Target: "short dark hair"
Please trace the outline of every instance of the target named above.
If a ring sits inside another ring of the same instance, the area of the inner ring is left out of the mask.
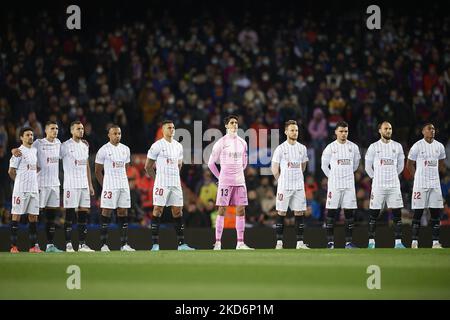
[[[51,125],[56,125],[58,124],[54,121],[49,120],[49,122],[48,120],[45,124],[45,128],[46,128]]]
[[[23,127],[20,129],[19,136],[22,137],[23,137],[24,133],[28,131],[31,131],[33,134],[34,132],[32,128],[27,126],[28,127]]]
[[[426,122],[426,123],[422,125],[422,130],[426,127],[430,125],[433,125],[434,127],[434,124],[430,122]]]
[[[163,120],[162,122],[162,126],[164,126],[166,124],[171,124],[172,123],[173,124],[174,123],[173,120],[165,119],[167,120]]]
[[[335,129],[338,129],[339,127],[346,128],[348,127],[348,123],[344,121],[340,121],[338,122],[337,123]]]
[[[109,126],[107,130],[108,134],[109,133],[111,129],[115,129],[116,128],[120,129],[120,126],[116,124],[113,124]]]
[[[72,130],[73,126],[80,124],[82,124],[82,122],[78,120],[74,121],[70,124],[70,130]]]
[[[297,125],[297,121],[293,120],[289,120],[285,122],[285,131],[289,126],[290,125]]]
[[[238,121],[238,116],[234,115],[230,115],[226,117],[225,116],[224,123],[226,126],[231,120],[232,119],[236,119],[234,120]]]

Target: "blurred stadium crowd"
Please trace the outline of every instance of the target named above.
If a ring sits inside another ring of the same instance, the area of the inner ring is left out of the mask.
[[[326,11],[317,16],[304,11],[301,16],[287,10],[276,16],[267,12],[258,16],[244,10],[238,17],[225,10],[200,12],[193,18],[177,19],[168,12],[155,13],[149,10],[141,21],[122,19],[119,12],[112,18],[99,16],[100,27],[74,32],[65,31],[57,17],[43,10],[27,17],[5,12],[0,33],[0,197],[1,222],[7,223],[11,200],[11,182],[7,174],[11,148],[18,146],[18,132],[23,125],[34,128],[35,138],[43,138],[43,126],[47,120],[57,121],[60,131],[59,138],[62,142],[70,137],[69,125],[72,120],[81,120],[85,127],[85,138],[90,144],[92,167],[96,151],[107,141],[106,127],[113,122],[122,127],[122,142],[130,147],[134,154],[128,174],[132,193],[132,221],[147,227],[150,219],[153,181],[144,174],[145,155],[150,145],[161,136],[160,123],[165,118],[173,119],[177,128],[193,129],[193,121],[202,121],[204,128],[223,128],[222,119],[229,114],[239,114],[239,128],[270,129],[282,128],[285,120],[294,119],[300,123],[300,141],[311,149],[311,161],[305,177],[309,225],[322,225],[326,213],[324,207],[327,181],[320,169],[320,155],[326,144],[332,140],[335,123],[345,119],[349,124],[349,139],[359,145],[363,158],[368,145],[378,139],[377,126],[381,120],[391,121],[394,131],[393,138],[402,144],[406,155],[414,142],[422,138],[420,124],[432,121],[438,131],[436,139],[446,145],[448,173],[440,178],[446,206],[442,224],[447,223],[450,210],[450,18],[431,10],[427,13],[419,14],[413,18],[400,13],[384,16],[382,31],[368,31],[360,17],[338,17]],[[206,165],[184,165],[181,175],[185,193],[184,215],[187,227],[195,226],[210,227],[215,215],[216,183]],[[249,166],[246,171],[249,202],[247,218],[248,225],[270,225],[274,224],[276,187],[273,177],[260,175],[258,166]],[[359,221],[366,220],[371,181],[364,172],[363,161],[356,175]],[[409,219],[410,196],[413,181],[405,168],[401,179],[405,205],[404,218]],[[91,223],[98,223],[98,200],[92,199]],[[383,218],[389,223],[389,212]]]

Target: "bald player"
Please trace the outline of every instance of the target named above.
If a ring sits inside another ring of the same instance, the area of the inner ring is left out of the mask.
[[[113,210],[117,210],[117,218],[121,232],[121,251],[136,251],[128,245],[128,239],[127,235],[128,227],[128,210],[131,206],[130,190],[127,177],[126,170],[130,162],[130,148],[121,143],[121,128],[117,125],[112,125],[108,130],[108,134],[109,142],[104,145],[98,150],[95,161],[95,173],[97,180],[102,187],[100,208],[102,208],[101,219],[101,241],[102,243],[101,252],[109,252],[110,250],[107,244],[108,226],[111,221],[111,215]]]
[[[212,152],[207,165],[218,180],[217,200],[216,204],[218,207],[218,213],[216,221],[216,241],[214,245],[214,250],[221,250],[221,239],[223,231],[225,214],[227,206],[236,206],[236,221],[237,241],[236,250],[253,250],[244,243],[245,221],[245,208],[248,204],[247,191],[245,181],[244,170],[248,164],[247,149],[247,145],[246,141],[237,135],[238,125],[238,117],[234,115],[230,115],[223,120],[228,134],[221,138],[214,144]],[[216,165],[216,161],[220,163],[221,168],[220,173]]]
[[[94,189],[92,183],[89,162],[89,145],[87,141],[83,139],[84,133],[84,125],[79,121],[73,121],[70,126],[72,137],[61,145],[61,157],[63,162],[64,176],[64,191],[63,195],[64,199],[64,207],[66,210],[65,224],[66,252],[75,252],[71,241],[72,235],[72,225],[76,216],[76,209],[78,209],[78,223],[79,243],[78,252],[94,252],[86,243],[88,217],[90,206],[90,196],[94,196]]]
[[[41,253],[37,240],[37,225],[39,213],[39,200],[38,189],[37,166],[37,152],[36,148],[32,148],[33,140],[33,130],[29,127],[25,127],[21,129],[19,134],[22,144],[19,148],[22,155],[18,157],[14,156],[11,157],[8,173],[10,177],[14,182],[14,186],[12,198],[12,207],[11,212],[12,216],[11,223],[11,253],[18,253],[17,241],[18,225],[20,221],[21,215],[28,214],[29,226],[29,233],[30,247],[29,252],[36,253]]]
[[[183,147],[178,141],[174,140],[175,128],[173,121],[169,120],[165,120],[162,125],[163,137],[154,143],[152,145],[148,151],[145,165],[145,169],[148,175],[155,179],[153,191],[153,213],[151,222],[152,238],[152,251],[159,251],[159,233],[160,219],[165,206],[170,206],[175,224],[178,246],[178,250],[195,250],[188,246],[184,241],[184,224],[182,219],[183,197],[183,192],[181,187],[180,174],[183,158]],[[153,167],[156,162],[156,173]]]
[[[321,167],[323,171],[328,178],[328,186],[326,206],[328,212],[326,224],[328,248],[334,249],[334,221],[339,217],[340,209],[344,209],[345,221],[345,249],[352,249],[357,248],[352,242],[352,234],[354,223],[354,212],[357,208],[355,184],[354,173],[358,168],[361,156],[357,145],[347,139],[348,135],[348,125],[344,120],[337,123],[335,130],[336,140],[328,145],[323,152],[321,162]]]
[[[412,241],[411,248],[417,249],[418,245],[420,222],[424,209],[429,208],[431,216],[432,236],[432,248],[443,248],[439,241],[440,221],[440,215],[443,208],[443,200],[440,182],[439,171],[445,173],[445,165],[444,160],[446,156],[443,144],[435,140],[435,129],[434,125],[430,123],[426,123],[422,129],[423,139],[416,142],[411,148],[408,155],[407,164],[407,168],[414,177],[414,181],[412,199],[412,207],[414,214],[412,224]]]
[[[392,127],[390,123],[386,121],[379,125],[380,140],[370,145],[365,156],[365,169],[369,177],[373,179],[372,186],[369,209],[369,238],[368,249],[375,249],[375,232],[377,219],[381,210],[386,206],[392,210],[393,215],[395,238],[395,243],[394,248],[401,249],[406,247],[401,242],[402,234],[401,208],[403,208],[403,201],[400,186],[399,174],[403,171],[405,158],[401,144],[391,139],[392,135]]]

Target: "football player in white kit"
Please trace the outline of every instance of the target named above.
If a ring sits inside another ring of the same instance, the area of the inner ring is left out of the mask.
[[[326,224],[328,248],[334,249],[334,225],[335,219],[339,217],[340,209],[344,209],[345,221],[345,248],[350,249],[357,248],[352,242],[352,232],[354,224],[354,211],[357,207],[355,186],[354,173],[358,168],[361,156],[358,146],[347,139],[348,135],[348,124],[344,121],[339,121],[335,127],[336,140],[328,145],[323,152],[321,160],[321,167],[323,171],[328,178],[328,186],[326,206],[328,212]]]
[[[306,201],[303,172],[305,171],[308,160],[307,151],[306,147],[297,141],[298,135],[298,126],[295,120],[290,120],[285,123],[285,133],[288,139],[275,149],[272,159],[272,172],[278,183],[277,187],[276,208],[278,212],[276,227],[276,234],[277,238],[276,249],[283,249],[284,219],[289,208],[294,212],[295,220],[297,244],[295,249],[309,249],[307,245],[303,243],[304,225],[304,214],[306,210]]]
[[[110,250],[107,244],[108,226],[111,221],[111,214],[113,210],[117,210],[117,218],[121,232],[121,251],[136,251],[128,245],[128,238],[127,234],[128,228],[128,214],[127,209],[131,207],[130,190],[126,171],[127,167],[130,162],[130,148],[120,142],[121,138],[121,128],[117,125],[112,125],[108,130],[108,134],[109,142],[104,145],[98,150],[95,161],[95,174],[98,181],[102,187],[100,208],[102,208],[101,219],[101,241],[102,243],[101,252],[109,252]]]
[[[78,207],[78,214],[79,252],[94,252],[86,243],[88,215],[90,207],[90,196],[94,196],[94,189],[92,183],[89,162],[89,146],[86,140],[82,139],[84,135],[84,125],[79,121],[73,121],[70,127],[72,138],[64,142],[61,146],[61,157],[63,161],[64,177],[64,207],[66,210],[65,224],[66,252],[74,252],[71,240],[72,236],[72,225],[76,216],[75,211]]]
[[[10,230],[11,228],[11,253],[18,253],[17,240],[18,227],[21,215],[28,214],[30,247],[29,252],[36,253],[41,253],[37,240],[37,225],[39,213],[39,200],[38,189],[37,166],[37,150],[32,148],[33,138],[33,130],[29,127],[25,127],[21,129],[19,134],[22,144],[19,148],[22,155],[18,157],[14,156],[11,157],[8,173],[10,177],[14,182],[14,186],[12,198],[12,208],[11,212],[12,216]]]
[[[183,147],[179,142],[173,139],[175,132],[175,127],[173,121],[169,120],[164,120],[162,126],[163,138],[153,143],[148,152],[145,167],[147,174],[155,180],[153,191],[153,213],[151,222],[152,238],[153,245],[151,251],[159,251],[159,232],[160,218],[163,212],[164,206],[171,206],[172,215],[175,221],[175,227],[177,236],[178,250],[195,250],[184,243],[184,226],[182,218],[183,196],[180,179],[180,170],[182,165],[183,155]],[[153,167],[156,161],[156,174]]]
[[[402,231],[401,208],[403,208],[403,201],[400,186],[400,181],[398,175],[403,171],[405,158],[401,144],[391,139],[392,135],[392,127],[389,122],[385,121],[379,125],[380,140],[370,145],[365,156],[365,169],[369,177],[373,179],[372,188],[369,207],[370,211],[369,216],[369,239],[368,248],[371,249],[375,248],[375,236],[376,224],[380,211],[386,206],[392,210],[394,223],[395,243],[394,248],[405,248],[401,241],[402,235]]]
[[[56,214],[60,207],[60,192],[59,169],[60,152],[61,142],[57,137],[59,128],[56,122],[48,121],[45,125],[45,129],[46,137],[42,139],[36,139],[33,144],[32,147],[37,149],[38,169],[39,204],[39,208],[43,210],[46,218],[46,225],[47,243],[46,252],[63,252],[54,245],[55,223]],[[19,157],[22,155],[19,148],[11,150],[13,155]]]
[[[423,139],[416,142],[411,148],[408,155],[407,164],[407,168],[414,177],[414,181],[412,199],[412,207],[414,214],[412,224],[412,241],[411,248],[418,249],[418,243],[420,223],[424,208],[429,208],[431,217],[432,235],[432,248],[443,248],[439,241],[440,221],[440,215],[443,208],[443,200],[440,182],[439,171],[445,172],[445,165],[444,160],[446,157],[444,145],[434,139],[435,135],[435,129],[434,125],[430,123],[426,123],[422,129]]]

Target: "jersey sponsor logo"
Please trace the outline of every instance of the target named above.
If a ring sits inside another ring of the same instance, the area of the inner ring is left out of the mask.
[[[229,152],[228,155],[229,158],[232,158],[237,159],[241,157],[242,157],[242,153],[240,152]]]
[[[301,167],[301,163],[299,162],[288,162],[287,164],[288,168],[299,168]]]
[[[49,164],[58,163],[59,161],[59,157],[47,157],[47,162],[46,160],[47,164]]]
[[[115,168],[123,168],[125,166],[125,162],[121,161],[113,161],[112,163],[112,167]]]
[[[74,163],[76,166],[83,166],[87,165],[87,159],[82,159],[84,160],[75,160]]]
[[[436,160],[425,160],[424,162],[424,166],[427,167],[437,167],[438,163],[438,161]]]
[[[338,159],[337,162],[338,165],[351,165],[351,160],[349,159]]]
[[[394,160],[392,159],[380,159],[380,164],[381,166],[386,165],[384,166],[389,165],[394,165]]]

